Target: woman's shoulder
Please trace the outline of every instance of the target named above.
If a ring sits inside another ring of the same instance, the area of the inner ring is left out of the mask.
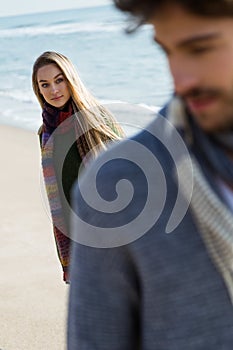
[[[38,136],[39,136],[40,146],[42,146],[42,141],[43,127],[43,123],[39,128],[37,132]]]
[[[41,136],[43,132],[43,123],[39,128],[37,132],[38,135]]]

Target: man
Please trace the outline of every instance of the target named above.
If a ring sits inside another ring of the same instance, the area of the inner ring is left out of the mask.
[[[149,350],[206,350],[233,349],[233,163],[233,0],[166,0],[114,0],[121,10],[130,12],[141,23],[150,22],[155,28],[155,41],[161,45],[167,55],[175,89],[174,97],[161,112],[165,117],[158,116],[151,125],[133,138],[114,146],[96,161],[74,192],[74,205],[76,213],[73,230],[76,242],[73,251],[68,329],[68,349]],[[92,184],[96,170],[96,185],[99,197],[94,194]],[[88,190],[91,186],[93,196]]]

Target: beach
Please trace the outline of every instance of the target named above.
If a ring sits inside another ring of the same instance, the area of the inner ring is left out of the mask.
[[[46,199],[40,174],[40,157],[37,130],[41,123],[41,109],[33,92],[31,82],[32,67],[36,58],[44,51],[58,51],[68,56],[75,65],[84,84],[101,103],[112,111],[128,135],[136,133],[155,118],[154,114],[169,99],[173,90],[172,81],[162,50],[153,42],[151,28],[147,26],[131,37],[125,34],[125,17],[110,5],[106,6],[28,14],[1,18],[0,36],[2,44],[0,48],[2,86],[0,88],[0,101],[2,109],[0,120],[1,170],[0,177],[1,197],[0,206],[1,211],[0,230],[1,239],[0,252],[1,271],[0,298],[1,319],[0,328],[0,350],[55,350],[66,349],[66,329],[67,303],[69,288],[62,280],[62,273],[56,250],[48,207],[44,204]],[[107,42],[111,42],[111,50],[106,49]]]
[[[39,141],[37,132],[8,125],[0,125],[1,168],[0,181],[1,196],[0,207],[1,211],[0,230],[1,239],[0,252],[0,260],[2,273],[0,288],[0,307],[1,313],[0,330],[0,350],[62,350],[66,349],[66,328],[67,306],[69,286],[62,281],[62,273],[56,250],[47,200],[41,175],[41,167]],[[121,104],[116,104],[111,106],[129,135],[139,131],[155,117],[154,112],[143,107]],[[127,122],[123,122],[127,116]]]
[[[56,251],[54,240],[52,234],[51,222],[42,200],[40,174],[40,159],[38,138],[36,132],[29,131],[9,126],[1,125],[0,130],[1,164],[1,173],[0,178],[1,196],[0,207],[1,211],[0,230],[1,239],[0,250],[1,273],[0,298],[1,319],[0,324],[0,350],[38,350],[44,349],[55,350],[66,349],[65,343],[66,331],[67,300],[69,288],[62,280],[62,274]]]

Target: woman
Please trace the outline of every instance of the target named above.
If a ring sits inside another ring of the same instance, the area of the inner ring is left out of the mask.
[[[39,131],[41,150],[43,174],[53,222],[53,228],[58,254],[63,270],[63,278],[66,283],[69,283],[69,277],[68,273],[69,263],[69,254],[70,242],[69,233],[70,193],[72,186],[77,178],[81,163],[85,167],[91,156],[97,156],[100,151],[106,149],[107,142],[121,139],[124,135],[123,130],[108,110],[102,106],[87,90],[81,81],[74,66],[70,60],[62,54],[55,52],[45,52],[37,58],[33,66],[32,83],[34,92],[42,108],[42,115],[43,123]]]

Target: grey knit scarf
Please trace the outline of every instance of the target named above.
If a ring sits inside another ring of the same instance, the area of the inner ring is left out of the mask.
[[[193,168],[193,189],[190,206],[194,216],[202,238],[212,261],[223,278],[233,305],[233,214],[228,207],[215,192],[204,174],[203,169],[204,164],[208,167],[214,177],[218,177],[227,184],[233,185],[233,165],[232,160],[228,159],[226,150],[229,145],[229,149],[233,150],[232,143],[232,136],[230,132],[225,138],[223,135],[214,135],[209,136],[202,132],[188,116],[185,110],[183,103],[178,98],[174,98],[171,102],[168,108],[168,120],[180,131],[189,150]],[[186,198],[189,198],[190,188],[190,169],[187,169],[191,162],[184,159],[178,165],[181,175],[181,187]]]

